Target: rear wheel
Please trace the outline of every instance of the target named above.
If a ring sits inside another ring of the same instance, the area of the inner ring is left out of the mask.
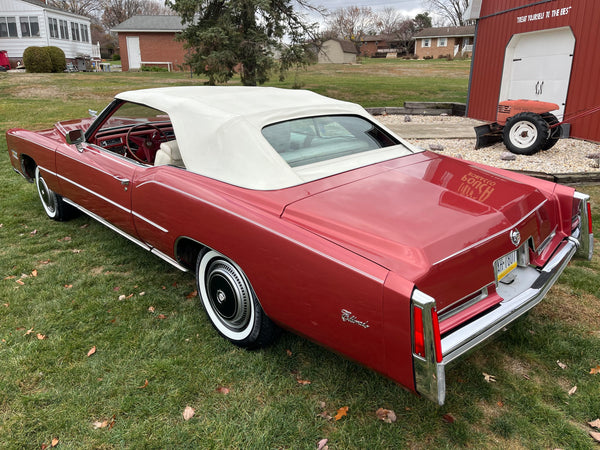
[[[265,314],[247,278],[239,266],[218,252],[209,249],[199,253],[196,270],[198,292],[209,319],[218,332],[237,346],[250,349],[264,347],[273,341],[278,332],[278,328]]]
[[[35,167],[35,182],[40,200],[45,211],[49,218],[58,221],[68,220],[71,216],[73,212],[73,208],[69,205],[65,203],[61,196],[49,189],[44,178],[43,177],[38,166]]]
[[[550,129],[546,121],[540,115],[529,112],[516,114],[516,115],[508,119],[503,131],[503,140],[507,148],[513,153],[527,155],[531,155],[539,151],[546,143],[550,135]]]
[[[542,147],[542,150],[547,150],[553,147],[559,140],[561,136],[561,131],[560,126],[555,126],[553,129],[552,126],[559,123],[557,117],[550,113],[545,113],[540,116],[546,121],[550,129],[550,135],[546,142]]]

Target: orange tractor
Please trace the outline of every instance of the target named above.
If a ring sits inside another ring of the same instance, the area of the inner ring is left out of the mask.
[[[527,155],[531,155],[541,150],[547,150],[554,146],[561,136],[561,124],[555,115],[550,112],[559,109],[558,104],[532,100],[508,100],[499,103],[496,122],[475,127],[477,139],[476,148],[486,147],[502,140],[507,148],[513,153]]]

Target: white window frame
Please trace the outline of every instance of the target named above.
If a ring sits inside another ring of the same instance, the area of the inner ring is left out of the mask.
[[[0,36],[0,37],[5,38],[19,38],[18,29],[18,24],[16,16],[0,16],[0,23],[4,24],[6,31],[6,36]],[[15,25],[12,28],[13,33],[11,35],[11,28],[8,23]]]
[[[59,39],[60,36],[58,23],[58,19],[52,17],[48,17],[48,26],[49,30],[50,38],[57,39]]]
[[[437,46],[440,47],[447,47],[448,45],[448,38],[446,37],[438,37],[437,40]]]
[[[422,48],[430,48],[431,46],[431,38],[426,38],[422,39]]]

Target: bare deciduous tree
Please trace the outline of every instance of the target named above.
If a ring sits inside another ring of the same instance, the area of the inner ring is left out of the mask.
[[[376,27],[376,20],[371,7],[347,6],[336,10],[329,14],[326,21],[330,34],[334,35],[339,38],[350,40],[356,42],[360,41],[365,35],[374,34]]]
[[[375,24],[377,33],[382,34],[391,34],[396,33],[399,29],[403,28],[404,23],[409,19],[393,7],[386,7],[380,12],[374,13]]]
[[[102,9],[102,2],[97,0],[48,0],[47,3],[49,6],[53,6],[70,12],[76,14],[84,16],[91,17],[95,15],[98,11]]]
[[[169,8],[155,0],[104,0],[100,2],[103,4],[101,20],[103,25],[108,29],[113,27],[135,15],[167,15],[175,13]]]
[[[461,26],[466,25],[467,18],[465,17],[465,13],[468,7],[469,0],[424,0],[425,6],[431,11],[436,13],[446,20],[450,24],[454,26]]]

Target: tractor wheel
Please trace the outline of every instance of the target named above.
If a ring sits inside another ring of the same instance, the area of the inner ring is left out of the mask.
[[[503,140],[507,148],[515,154],[530,155],[534,154],[540,150],[546,143],[550,135],[550,129],[547,122],[539,115],[531,112],[522,112],[508,119],[503,131]]]
[[[557,117],[550,113],[543,113],[541,116],[546,122],[550,128],[550,135],[546,142],[542,147],[542,150],[548,150],[554,146],[557,143],[561,136],[561,130],[559,125],[551,129],[552,125],[560,123]]]

